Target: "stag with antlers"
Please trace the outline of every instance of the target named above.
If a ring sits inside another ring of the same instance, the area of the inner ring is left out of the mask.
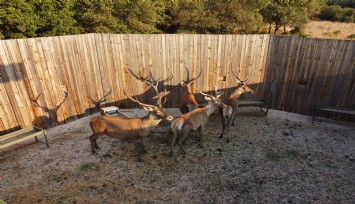
[[[163,93],[159,93],[157,89],[154,87],[157,94],[157,105],[151,105],[139,102],[137,98],[135,99],[128,95],[126,88],[123,93],[131,100],[142,106],[146,110],[150,112],[147,115],[141,118],[123,118],[105,115],[92,118],[90,121],[90,126],[93,132],[93,134],[89,137],[90,141],[92,154],[96,153],[95,149],[99,149],[98,145],[96,140],[103,135],[107,135],[111,137],[119,139],[123,139],[128,137],[133,139],[138,161],[143,163],[143,159],[141,158],[142,154],[146,153],[144,147],[143,138],[149,135],[153,128],[159,124],[162,119],[168,120],[169,121],[174,120],[172,116],[166,113],[162,106],[162,99],[171,92],[164,91]]]
[[[193,110],[199,107],[199,105],[194,96],[191,89],[191,85],[201,76],[202,72],[202,69],[200,72],[197,77],[192,77],[190,80],[190,74],[188,69],[186,67],[187,75],[186,80],[184,80],[177,76],[169,69],[168,70],[171,74],[173,76],[179,80],[180,82],[181,87],[182,85],[183,90],[181,95],[179,109],[180,107],[180,112],[184,114]]]
[[[64,93],[64,97],[62,101],[56,104],[56,106],[52,108],[44,107],[46,106],[41,106],[38,102],[39,98],[42,94],[44,92],[40,92],[40,93],[35,99],[31,99],[31,101],[34,105],[36,107],[41,108],[44,112],[48,113],[49,117],[49,118],[53,118],[57,124],[59,123],[58,118],[58,113],[57,113],[59,109],[66,100],[68,96],[68,90],[66,85],[64,85],[59,88],[64,87],[65,87]]]
[[[219,138],[223,138],[223,136],[226,130],[226,138],[227,142],[229,142],[229,138],[228,131],[229,133],[229,128],[232,124],[234,127],[234,122],[238,111],[239,99],[240,96],[244,93],[249,93],[253,94],[255,92],[247,85],[246,81],[248,80],[240,80],[238,76],[234,73],[232,68],[231,67],[231,72],[236,78],[239,82],[236,88],[231,94],[226,101],[224,101],[225,106],[224,107],[219,109],[219,112],[221,116],[222,126],[222,132]]]
[[[190,112],[184,114],[175,119],[171,124],[172,131],[174,133],[170,151],[170,156],[173,156],[173,147],[178,136],[181,132],[183,135],[179,142],[180,150],[182,154],[186,154],[182,147],[183,142],[187,137],[190,130],[194,131],[198,130],[200,143],[199,146],[203,149],[203,133],[206,125],[208,121],[210,115],[214,112],[217,107],[221,107],[225,106],[219,98],[224,92],[219,92],[214,95],[210,95],[199,91],[200,94],[204,95],[206,100],[208,100],[208,104],[204,107],[195,109]]]

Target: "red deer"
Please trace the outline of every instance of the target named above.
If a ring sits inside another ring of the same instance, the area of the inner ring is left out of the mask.
[[[144,147],[143,138],[149,135],[153,128],[160,123],[161,119],[165,119],[169,121],[173,120],[173,117],[165,112],[162,106],[161,102],[163,97],[170,93],[168,92],[159,93],[156,89],[158,101],[156,106],[151,105],[142,103],[128,95],[126,90],[124,90],[124,94],[131,100],[141,105],[144,109],[150,111],[147,115],[141,118],[123,118],[112,116],[107,115],[95,117],[90,120],[90,126],[93,132],[93,134],[89,137],[91,145],[92,154],[96,153],[95,149],[99,149],[96,140],[103,135],[107,135],[111,137],[119,139],[132,138],[134,144],[138,162],[143,162],[143,159],[141,158],[142,154],[146,153]]]
[[[199,135],[200,145],[199,143],[200,148],[203,148],[203,133],[206,125],[208,121],[210,115],[214,112],[217,107],[223,107],[224,105],[219,98],[224,92],[218,92],[215,96],[203,93],[200,90],[200,93],[204,95],[206,100],[208,100],[208,104],[206,106],[192,110],[193,111],[181,115],[177,118],[171,123],[171,127],[174,134],[171,146],[170,156],[173,156],[173,147],[177,138],[178,134],[183,133],[182,137],[179,141],[180,151],[184,154],[186,154],[182,147],[182,144],[187,137],[190,130],[194,130],[194,131],[198,130]]]
[[[227,142],[229,142],[229,138],[228,134],[230,125],[234,125],[235,118],[237,114],[238,110],[239,99],[238,98],[244,93],[249,93],[253,94],[255,92],[247,85],[246,81],[248,80],[240,80],[236,74],[234,73],[232,69],[231,70],[231,71],[235,77],[236,77],[239,82],[236,88],[224,103],[227,106],[223,106],[225,107],[219,109],[219,112],[221,116],[222,122],[222,132],[219,138],[223,138],[224,133],[227,128],[226,138]]]
[[[186,67],[185,69],[187,70],[187,78],[186,80],[182,80],[181,78],[175,75],[174,75],[170,69],[168,69],[171,74],[180,81],[180,85],[181,84],[183,89],[180,100],[179,109],[180,107],[180,112],[184,114],[193,110],[199,107],[199,105],[194,96],[192,93],[191,86],[201,75],[202,73],[202,69],[200,72],[197,77],[192,77],[194,78],[190,79],[189,75],[189,71]]]

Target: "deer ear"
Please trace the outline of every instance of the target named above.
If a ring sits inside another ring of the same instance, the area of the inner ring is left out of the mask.
[[[205,96],[205,100],[211,100],[211,97],[207,96]]]
[[[145,106],[143,106],[144,109],[148,111],[154,111],[154,108],[149,107]]]

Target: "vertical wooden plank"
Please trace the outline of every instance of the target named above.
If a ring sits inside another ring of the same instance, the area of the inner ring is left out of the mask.
[[[6,64],[6,56],[4,51],[5,49],[3,45],[2,41],[0,41],[0,117],[2,124],[0,131],[3,131],[18,126],[19,124],[16,119],[15,113],[12,108],[11,102],[10,101],[10,97],[7,93],[5,85],[10,83],[8,78],[6,75],[5,77],[6,71],[5,67],[9,65]]]
[[[34,117],[29,108],[31,105],[25,81],[25,75],[24,71],[25,71],[21,54],[18,49],[17,40],[7,40],[3,42],[6,47],[5,51],[7,58],[7,62],[11,68],[12,75],[15,77],[13,81],[9,81],[12,85],[12,90],[14,94],[16,100],[13,104],[13,108],[18,109],[21,114],[17,116],[22,118],[24,126],[28,126],[32,124],[32,120]]]

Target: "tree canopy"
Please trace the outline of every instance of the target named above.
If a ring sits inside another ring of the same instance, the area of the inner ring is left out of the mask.
[[[63,0],[59,1],[51,0],[0,0],[0,38],[6,39],[76,34],[83,33],[199,33],[231,34],[242,33],[281,33],[280,28],[288,27],[294,30],[296,34],[302,34],[302,30],[309,17],[319,10],[319,1],[325,0],[274,0],[252,1],[247,0],[231,1],[164,1],[152,0],[148,1],[110,0],[106,1],[96,0]]]

